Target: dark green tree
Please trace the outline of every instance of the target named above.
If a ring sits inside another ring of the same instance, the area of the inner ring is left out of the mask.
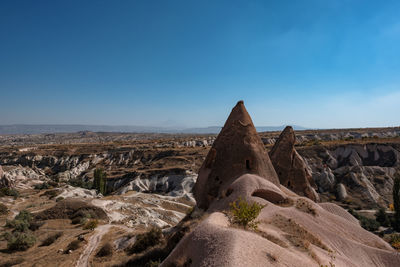
[[[376,213],[375,212],[376,221],[380,223],[382,226],[386,226],[386,227],[390,225],[390,221],[388,216],[384,208],[380,207]]]
[[[400,231],[400,173],[396,173],[394,180],[393,191],[393,202],[395,214],[394,215],[394,223],[393,228],[398,231]]]
[[[94,178],[93,187],[99,192],[104,195],[106,194],[106,174],[103,169],[99,168],[98,168],[94,170]]]

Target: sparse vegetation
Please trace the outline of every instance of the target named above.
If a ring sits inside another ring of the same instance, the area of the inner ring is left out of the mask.
[[[152,247],[160,243],[163,237],[163,235],[160,229],[158,228],[153,228],[148,232],[143,234],[139,234],[137,237],[136,242],[126,251],[130,254],[139,253],[145,250],[150,247]]]
[[[3,215],[8,213],[8,209],[7,206],[2,203],[0,203],[0,215]]]
[[[40,195],[41,196],[46,196],[50,198],[48,199],[52,199],[57,196],[60,192],[60,190],[56,189],[52,189],[54,190],[49,190]]]
[[[7,241],[7,246],[8,250],[13,251],[22,251],[26,250],[34,245],[36,241],[36,239],[32,234],[23,232],[14,231],[14,232],[5,234],[5,237]]]
[[[314,217],[317,214],[315,209],[310,202],[304,199],[299,199],[296,203],[296,208],[306,213],[312,214]]]
[[[4,187],[0,189],[0,197],[3,196],[11,196],[15,198],[15,199],[19,197],[19,192],[15,189],[7,187]]]
[[[39,190],[48,189],[52,188],[51,187],[48,183],[44,182],[40,184],[35,184],[34,187],[34,189]]]
[[[12,228],[15,230],[13,231],[23,232],[27,232],[30,228],[33,217],[33,215],[29,212],[25,210],[22,210],[14,219],[10,221],[8,219],[6,222],[6,227],[8,228]]]
[[[74,241],[70,242],[65,251],[67,254],[69,250],[73,251],[79,249],[81,245],[81,241],[79,240],[72,240]]]
[[[93,189],[93,183],[90,181],[85,181],[79,178],[74,178],[76,179],[70,179],[68,182],[71,186],[83,188],[88,189]]]
[[[388,227],[389,225],[390,227],[390,221],[389,217],[386,212],[384,208],[379,208],[377,212],[375,213],[376,221],[380,223],[380,225]]]
[[[22,210],[13,220],[9,221],[7,219],[5,227],[9,228],[13,228],[13,232],[5,232],[4,237],[7,241],[7,248],[11,251],[17,251],[26,250],[34,245],[37,239],[32,235],[30,230],[36,230],[42,224],[39,222],[33,222],[33,218],[32,214],[25,210]]]
[[[62,231],[57,233],[53,234],[48,237],[44,240],[40,246],[48,246],[54,243],[57,239],[63,235]]]
[[[94,219],[95,220],[90,220],[87,222],[86,223],[83,228],[83,229],[88,230],[94,230],[98,225],[98,220]]]
[[[394,233],[396,234],[392,234],[389,236],[389,240],[387,240],[390,245],[398,251],[400,252],[400,234],[398,233]]]
[[[113,248],[111,244],[109,243],[107,243],[103,245],[97,253],[96,256],[99,257],[103,257],[108,256],[113,254]]]
[[[361,226],[365,229],[369,231],[375,231],[379,229],[380,223],[377,221],[373,219],[368,218],[359,214],[352,209],[349,209],[348,212],[353,215],[356,219],[358,219]]]
[[[245,228],[248,228],[257,229],[258,222],[256,221],[255,220],[261,211],[264,206],[261,205],[255,202],[251,204],[239,197],[237,201],[230,203],[231,211],[231,212],[233,216],[233,222]]]

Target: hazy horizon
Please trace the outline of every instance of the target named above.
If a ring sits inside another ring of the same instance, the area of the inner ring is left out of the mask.
[[[117,1],[0,1],[0,8],[0,125],[25,124],[66,124],[195,128],[223,125],[227,116],[238,100],[243,100],[255,124],[263,126],[298,125],[308,128],[345,128],[388,127],[400,125],[400,75],[400,1],[370,1],[350,0],[327,1],[307,0],[303,1]]]

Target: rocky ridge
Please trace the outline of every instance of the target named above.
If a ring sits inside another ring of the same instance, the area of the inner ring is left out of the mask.
[[[332,203],[322,203],[318,204],[306,198],[300,197],[282,185],[275,183],[277,178],[275,172],[268,172],[252,174],[251,169],[244,172],[242,167],[226,165],[224,169],[232,169],[230,178],[226,176],[221,184],[212,183],[214,192],[230,191],[230,194],[223,194],[218,197],[208,198],[209,204],[205,207],[201,193],[208,194],[209,188],[203,186],[203,179],[208,180],[209,175],[220,168],[222,163],[226,163],[226,158],[214,156],[217,152],[210,150],[203,167],[208,166],[207,174],[197,180],[195,195],[199,208],[204,207],[208,215],[188,234],[182,239],[166,259],[162,262],[161,266],[304,266],[322,265],[339,266],[396,266],[400,261],[400,254],[395,252],[388,244],[377,236],[361,228],[356,219],[342,208]],[[231,202],[237,201],[239,197],[249,202],[256,202],[264,206],[257,218],[259,223],[258,231],[252,231],[234,226],[226,214]],[[221,132],[222,136],[230,131],[229,126],[238,125],[253,127],[252,125],[240,123],[243,115],[229,117],[227,127]],[[219,145],[227,145],[226,151],[235,151],[235,146],[242,146],[241,141],[235,144],[222,142],[218,136],[214,145],[220,149]],[[246,134],[240,136],[245,144],[246,140],[252,140],[252,144],[257,148],[260,141],[253,140],[252,131],[247,130]],[[238,153],[236,160],[230,163],[245,162],[248,155]],[[260,150],[252,150],[260,158],[269,160],[268,154]],[[213,165],[207,164],[209,159],[214,159]]]

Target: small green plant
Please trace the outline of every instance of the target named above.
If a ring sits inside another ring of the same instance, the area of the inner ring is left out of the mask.
[[[264,206],[261,205],[255,202],[251,204],[239,197],[237,201],[230,203],[231,211],[231,212],[233,216],[233,222],[245,228],[249,227],[253,229],[257,229],[257,226],[259,222],[255,221],[255,220],[261,211]]]
[[[162,241],[163,235],[160,229],[156,228],[152,228],[149,232],[142,234],[137,235],[137,238],[134,244],[129,248],[128,249],[128,253],[130,254],[139,253],[147,249],[147,248],[152,247],[156,245]]]
[[[94,219],[95,220],[90,220],[87,222],[86,223],[83,228],[83,229],[88,230],[94,230],[98,225],[98,220]]]

